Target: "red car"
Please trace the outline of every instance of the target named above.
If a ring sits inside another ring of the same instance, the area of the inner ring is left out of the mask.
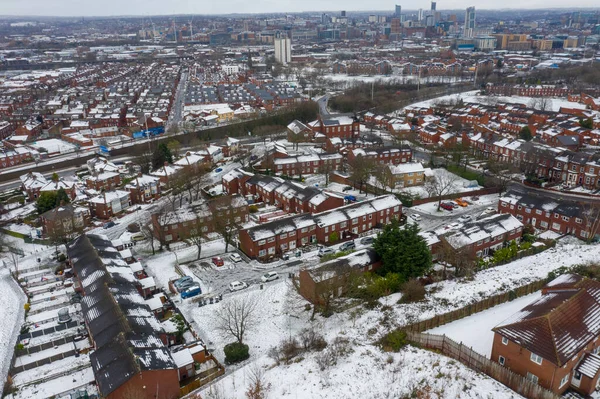
[[[220,257],[213,257],[212,260],[213,264],[214,264],[219,267],[224,265],[224,262],[222,258]]]
[[[454,207],[450,204],[446,203],[442,202],[444,203],[441,203],[440,207],[444,209],[449,211],[453,211]]]

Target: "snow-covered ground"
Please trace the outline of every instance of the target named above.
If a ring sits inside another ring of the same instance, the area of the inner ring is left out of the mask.
[[[452,101],[461,99],[465,102],[470,102],[486,104],[507,103],[518,103],[527,105],[528,107],[539,108],[535,98],[518,96],[496,96],[478,95],[479,91],[477,90],[463,93],[448,95],[412,104],[408,107],[428,107],[440,101]],[[548,110],[558,112],[561,107],[580,109],[586,109],[586,105],[569,101],[565,98],[547,98],[549,103]]]
[[[466,207],[460,207],[456,208],[452,211],[449,211],[442,209],[438,212],[438,202],[436,201],[414,206],[410,208],[411,211],[415,211],[416,213],[425,214],[433,216],[457,216],[465,213],[469,213],[474,207],[478,207],[478,209],[484,205],[495,208],[496,210],[499,196],[497,194],[493,194],[482,196],[478,196],[478,200],[473,200],[471,196],[466,192],[463,199],[473,204]]]
[[[49,154],[64,153],[74,152],[76,148],[75,145],[65,141],[57,139],[49,139],[45,140],[41,140],[31,143],[30,145],[38,150],[42,148],[46,149]]]
[[[94,385],[95,377],[91,366],[80,370],[76,371],[52,380],[39,384],[26,386],[18,390],[15,394],[7,396],[8,398],[15,399],[48,398],[52,398],[64,393],[70,392],[80,388],[86,389],[88,394],[92,394],[96,390]]]
[[[0,327],[0,382],[4,383],[8,373],[12,356],[19,332],[24,319],[24,313],[23,306],[25,303],[26,299],[24,294],[10,275],[7,267],[3,265],[2,260],[0,260],[0,293],[2,293],[2,305],[0,308],[0,320],[2,320]]]
[[[488,357],[491,355],[493,340],[493,335],[492,328],[500,324],[509,317],[542,296],[540,292],[536,292],[531,294],[497,306],[445,325],[433,329],[425,332],[433,334],[445,335],[459,343],[461,342],[481,354]]]
[[[451,187],[446,191],[449,193],[464,193],[469,196],[468,192],[481,189],[482,187],[476,184],[471,184],[471,182],[443,168],[436,169],[432,169],[433,176],[438,179],[451,182]],[[424,184],[420,186],[413,186],[394,190],[395,192],[411,194],[417,198],[427,198],[430,196]],[[368,183],[378,188],[380,185],[375,177],[371,176]]]

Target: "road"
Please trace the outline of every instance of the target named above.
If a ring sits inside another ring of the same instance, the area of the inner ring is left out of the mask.
[[[319,104],[320,114],[322,117],[326,117],[330,115],[330,113],[327,108],[329,97],[328,95],[324,95],[324,96],[320,98],[317,101],[318,106]]]
[[[179,126],[183,118],[183,111],[184,105],[185,93],[187,89],[188,79],[188,71],[182,71],[179,84],[176,93],[175,97],[169,118],[167,122],[166,131],[168,131],[171,126]]]

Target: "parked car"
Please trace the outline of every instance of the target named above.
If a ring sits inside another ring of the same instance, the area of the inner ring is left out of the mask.
[[[354,241],[349,241],[340,245],[339,250],[340,251],[348,251],[356,248]]]
[[[189,282],[193,282],[193,280],[191,276],[184,276],[178,279],[173,282],[173,285],[178,289],[185,283]]]
[[[235,263],[241,262],[242,260],[241,256],[237,253],[234,253],[230,254],[230,259]]]
[[[146,238],[144,234],[142,233],[139,233],[132,235],[131,238],[130,237],[131,241],[142,241]]]
[[[452,223],[446,226],[445,227],[446,230],[454,229],[458,229],[456,228],[460,227],[460,223],[455,223],[457,222],[453,223]]]
[[[473,201],[478,201],[479,199],[479,197],[477,196],[472,196],[471,199]]]
[[[104,229],[107,229],[112,227],[116,225],[116,223],[112,221],[110,221],[106,223],[103,226]]]
[[[441,208],[449,211],[453,211],[454,209],[455,208],[451,205],[445,202],[442,202],[440,205]]]
[[[472,220],[472,216],[470,215],[464,215],[460,217],[459,217],[458,221],[461,223],[465,223],[470,221]]]
[[[331,254],[334,254],[335,252],[334,250],[328,247],[320,247],[318,252],[318,256],[320,257]]]
[[[222,258],[220,257],[213,257],[212,259],[212,263],[219,267],[224,265],[224,262]]]
[[[182,292],[191,287],[198,284],[194,281],[185,281],[178,286],[177,289],[180,292]]]
[[[344,195],[344,200],[345,200],[349,202],[356,202],[357,200],[355,196],[351,195],[346,195],[345,197]]]
[[[363,245],[369,245],[373,244],[374,240],[374,237],[365,237],[361,239],[360,242]]]
[[[420,221],[422,220],[421,216],[418,214],[411,214],[409,217],[415,221],[419,222]]]
[[[458,198],[454,200],[455,203],[462,207],[467,207],[469,205],[468,202],[461,198]]]
[[[345,191],[349,191],[353,189],[352,188],[351,186],[346,186],[341,190],[345,192]]]
[[[222,171],[223,169],[219,167],[220,168],[216,168],[215,171],[217,173],[223,172]]]
[[[231,292],[233,292],[241,290],[246,288],[249,286],[244,282],[238,281],[234,281],[229,284],[229,288]]]
[[[267,272],[269,273],[265,273],[262,277],[261,275],[261,281],[263,282],[267,282],[275,280],[279,278],[279,276],[277,272]]]
[[[181,292],[181,299],[184,299],[193,297],[201,294],[201,289],[199,285],[192,285],[186,289]]]

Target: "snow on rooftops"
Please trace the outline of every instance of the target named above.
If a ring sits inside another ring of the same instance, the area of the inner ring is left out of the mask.
[[[405,164],[392,165],[388,165],[389,168],[391,173],[395,175],[409,173],[423,173],[424,171],[424,167],[419,163],[403,163]]]
[[[522,228],[523,224],[513,216],[509,214],[497,214],[486,218],[466,224],[462,227],[446,236],[446,241],[455,249],[461,248],[467,245],[473,244],[486,239],[493,239],[505,234],[509,234],[517,229]]]
[[[338,275],[348,273],[352,269],[363,268],[368,266],[377,262],[377,256],[375,252],[372,248],[366,248],[347,255],[310,268],[308,271],[312,278],[315,282],[326,281]]]
[[[600,334],[600,282],[588,279],[583,279],[568,288],[547,291],[543,296],[507,319],[492,330],[498,334],[509,339],[530,351],[559,366],[563,365],[570,360]]]
[[[112,202],[118,200],[123,200],[129,197],[129,192],[120,190],[116,190],[112,191],[108,191],[88,200],[92,203],[107,203]]]
[[[191,364],[194,362],[191,352],[187,348],[183,348],[185,349],[182,349],[177,352],[171,353],[174,363],[178,366],[176,367],[181,368]]]

